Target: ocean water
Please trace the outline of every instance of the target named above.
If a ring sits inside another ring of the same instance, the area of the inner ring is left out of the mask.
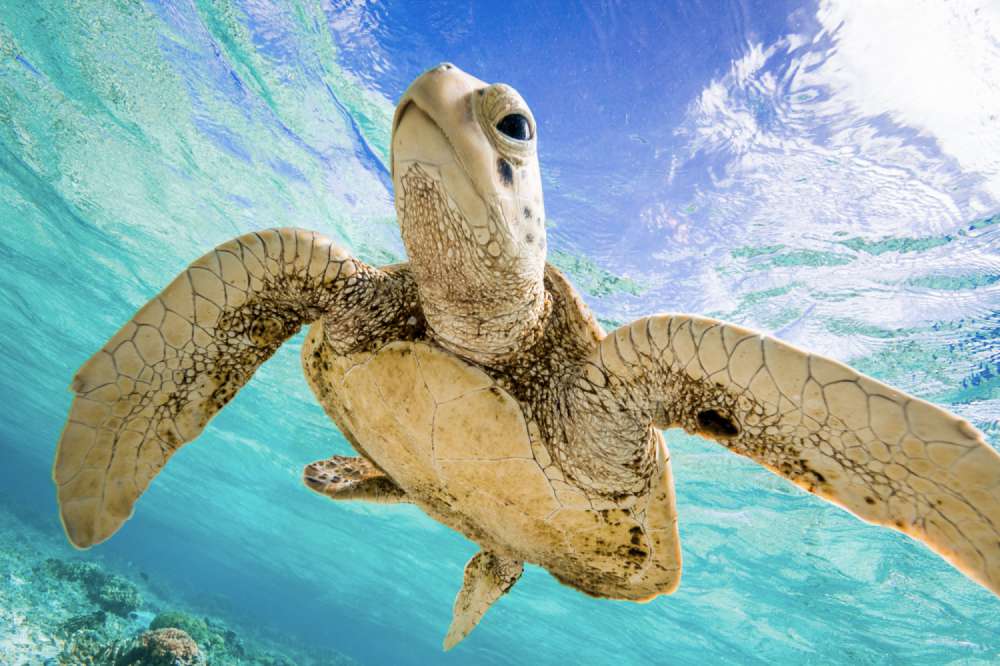
[[[61,537],[50,470],[74,372],[130,315],[205,250],[249,230],[289,224],[321,230],[368,263],[403,261],[387,166],[393,102],[419,72],[445,59],[485,80],[507,82],[522,92],[538,122],[550,252],[608,327],[657,311],[704,313],[752,327],[833,357],[966,417],[1000,447],[1000,6],[990,1],[889,3],[768,1],[551,3],[198,0],[64,0],[0,4],[0,479],[1,545],[31,539],[61,559],[79,557],[130,575],[142,572],[192,608],[227,608],[260,632],[371,664],[997,663],[1000,659],[1000,601],[902,534],[867,525],[712,443],[670,431],[686,570],[678,592],[643,605],[586,598],[534,566],[464,642],[447,654],[440,646],[473,544],[410,507],[335,504],[308,491],[298,479],[305,463],[351,450],[307,389],[298,362],[301,336],[286,344],[194,443],[173,457],[119,535],[79,555]],[[31,663],[26,647],[0,643],[0,663]]]

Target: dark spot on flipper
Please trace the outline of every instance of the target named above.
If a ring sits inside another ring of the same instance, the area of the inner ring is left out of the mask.
[[[535,238],[533,234],[529,233],[525,236],[525,239],[526,243],[531,244],[534,242]]]
[[[527,219],[531,217],[531,209],[527,206],[523,208],[523,214],[526,220]]]
[[[739,428],[732,420],[724,416],[714,409],[710,409],[701,412],[697,414],[697,419],[699,430],[709,435],[717,437],[733,437],[739,434]]]
[[[498,172],[503,183],[508,186],[512,185],[513,181],[513,169],[510,163],[505,158],[499,158],[497,164]]]
[[[867,495],[864,499],[865,502],[870,505],[874,505],[875,503],[875,499]]]

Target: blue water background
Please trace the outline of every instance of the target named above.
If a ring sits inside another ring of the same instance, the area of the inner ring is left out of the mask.
[[[0,503],[53,533],[60,531],[48,469],[71,397],[66,388],[77,367],[192,259],[229,238],[253,229],[289,224],[321,230],[370,263],[402,260],[387,168],[392,103],[419,72],[446,59],[488,81],[507,81],[523,94],[538,121],[550,251],[609,327],[655,311],[704,312],[760,329],[838,359],[962,414],[1000,445],[1000,165],[988,97],[953,98],[927,87],[940,80],[964,81],[973,66],[986,94],[1000,90],[1000,23],[987,2],[949,6],[954,17],[927,34],[930,50],[947,28],[973,54],[930,82],[885,63],[856,61],[869,50],[857,48],[858,16],[839,19],[835,2],[732,1],[668,3],[444,2],[71,1],[0,6],[0,461]],[[465,563],[476,547],[413,508],[331,503],[300,485],[303,464],[351,449],[315,403],[299,369],[299,337],[276,354],[195,443],[178,454],[141,500],[134,518],[93,556],[131,565],[195,600],[230,606],[307,644],[332,646],[364,663],[948,663],[1000,660],[1000,602],[906,536],[867,525],[712,444],[671,432],[686,572],[679,592],[646,605],[594,600],[561,585],[534,566],[460,647],[446,655],[439,649]],[[854,65],[925,93],[927,114],[857,94]],[[888,38],[922,16],[916,8],[875,29]]]

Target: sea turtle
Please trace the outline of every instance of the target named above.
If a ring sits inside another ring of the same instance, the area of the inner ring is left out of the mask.
[[[84,549],[108,538],[132,515],[134,503],[177,449],[193,439],[285,340],[312,323],[301,352],[305,373],[319,401],[360,455],[317,462],[305,467],[304,483],[334,499],[412,503],[483,548],[468,564],[444,646],[454,646],[520,577],[525,561],[543,567],[563,583],[596,597],[643,601],[674,591],[680,579],[681,558],[669,454],[659,429],[679,427],[712,439],[869,522],[889,526],[922,541],[982,586],[1000,594],[1000,457],[968,422],[831,360],[750,330],[705,317],[673,314],[650,315],[605,334],[565,277],[545,261],[546,239],[534,117],[518,93],[508,85],[485,83],[446,63],[417,77],[398,103],[392,126],[392,170],[398,217],[410,262],[378,268],[365,265],[316,232],[287,228],[249,233],[223,244],[199,259],[137,313],[77,374],[71,386],[75,397],[53,466],[62,520],[71,543]]]

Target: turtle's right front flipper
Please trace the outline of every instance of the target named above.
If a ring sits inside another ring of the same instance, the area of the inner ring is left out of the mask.
[[[71,386],[76,396],[58,446],[53,472],[63,524],[74,546],[85,548],[107,539],[130,517],[135,502],[178,447],[196,438],[211,418],[235,395],[262,363],[305,324],[324,316],[344,345],[363,338],[390,322],[407,321],[412,297],[388,283],[401,279],[355,260],[322,235],[298,229],[276,229],[247,234],[227,242],[196,261],[142,309],[96,354],[81,367]]]

